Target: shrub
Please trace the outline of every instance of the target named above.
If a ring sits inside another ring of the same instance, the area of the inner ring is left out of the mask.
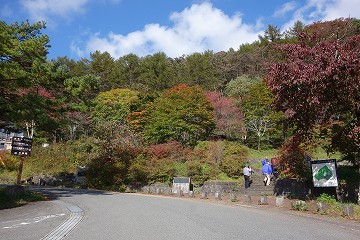
[[[293,136],[285,143],[283,145],[278,155],[280,168],[283,169],[281,173],[282,177],[286,178],[309,179],[311,174],[310,173],[310,169],[306,162],[305,155],[305,151],[300,145],[300,136]]]
[[[329,204],[336,204],[336,200],[334,196],[329,195],[325,193],[321,193],[323,194],[319,194],[321,195],[315,199],[317,200],[315,201]]]
[[[4,150],[1,150],[0,153],[0,173],[4,171],[15,171],[18,169],[18,165],[19,161],[18,157],[11,155],[10,154],[10,153]]]
[[[291,204],[293,210],[302,211],[306,211],[308,210],[308,206],[306,202],[301,200],[297,200],[299,201],[294,201],[296,202]]]
[[[160,144],[152,145],[148,147],[147,152],[152,158],[160,159],[165,158],[173,159],[177,161],[180,161],[185,162],[189,156],[191,150],[185,147],[183,147],[181,143],[177,141],[171,141],[166,143]]]
[[[237,178],[241,177],[242,175],[242,169],[248,157],[248,148],[237,143],[227,142],[225,142],[224,151],[224,157],[220,165],[220,169],[230,177]]]
[[[32,155],[26,158],[26,160],[24,163],[24,177],[42,173],[53,174],[64,172],[75,172],[76,166],[72,160],[71,157],[72,154],[66,143],[58,143],[54,144],[50,144],[48,147],[42,147],[38,145],[33,146]]]

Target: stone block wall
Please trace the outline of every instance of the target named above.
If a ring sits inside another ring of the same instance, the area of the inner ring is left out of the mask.
[[[208,181],[204,183],[202,187],[202,191],[206,192],[213,195],[217,192],[226,193],[230,193],[238,190],[238,186],[236,182],[228,182],[212,181]]]

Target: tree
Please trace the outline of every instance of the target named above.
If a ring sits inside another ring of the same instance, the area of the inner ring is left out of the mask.
[[[42,65],[45,63],[49,45],[49,39],[47,35],[41,35],[41,29],[45,28],[45,22],[39,22],[32,25],[27,21],[20,24],[16,22],[7,26],[6,22],[0,21],[0,111],[1,113],[0,120],[7,121],[18,122],[17,118],[14,115],[14,113],[28,109],[28,106],[19,104],[19,96],[23,94],[19,89],[25,89],[31,87],[35,88],[40,87],[45,78],[41,74]]]
[[[329,150],[337,150],[341,152],[356,165],[360,163],[359,127],[360,123],[360,61],[360,34],[339,38],[338,29],[333,27],[331,32],[325,37],[323,33],[310,32],[312,34],[303,33],[299,35],[299,43],[288,44],[279,46],[278,50],[284,55],[283,61],[272,64],[269,69],[269,74],[267,78],[267,83],[274,95],[274,104],[277,110],[283,111],[288,120],[296,126],[295,136],[303,140],[301,142],[314,136],[314,130],[319,128],[318,137],[329,139]],[[329,22],[328,27],[333,25],[333,22]],[[347,33],[346,29],[340,30]]]
[[[214,131],[214,136],[221,136],[227,139],[239,139],[245,135],[245,129],[243,116],[238,107],[234,103],[234,99],[223,96],[218,92],[207,92],[206,96],[209,101],[214,109],[214,114],[216,123],[216,127]]]
[[[167,57],[165,53],[157,53],[150,56],[145,57],[142,62],[140,69],[142,70],[139,76],[139,81],[151,91],[162,91],[171,87],[175,85],[175,77],[176,75],[171,65],[171,59]]]
[[[278,42],[280,41],[283,35],[278,27],[270,24],[266,30],[265,29],[264,36],[259,36],[260,41],[265,42],[272,42],[270,43]]]
[[[99,77],[95,77],[94,75],[87,75],[89,74],[81,76],[77,77],[77,76],[65,79],[64,84],[65,89],[67,92],[67,99],[69,100],[67,103],[67,110],[66,114],[67,118],[67,132],[68,134],[67,139],[74,140],[80,132],[86,133],[89,129],[90,123],[90,112],[94,104],[95,98],[99,94],[100,88]]]
[[[278,128],[277,123],[281,120],[281,115],[272,109],[272,105],[273,97],[269,89],[263,80],[252,85],[249,90],[248,94],[245,98],[242,106],[242,110],[244,114],[245,119],[245,123],[248,135],[247,141],[250,146],[256,146],[260,150],[263,143],[267,142],[268,143],[272,141],[278,137]],[[254,138],[257,141],[253,142]]]
[[[96,143],[99,148],[99,152],[90,162],[86,177],[86,181],[89,186],[103,189],[122,190],[126,190],[122,187],[127,183],[127,180],[129,169],[132,163],[143,150],[143,145],[140,136],[131,131],[127,126],[118,121],[108,121],[96,125],[94,134],[97,140]]]
[[[75,103],[79,106],[78,108],[83,110],[84,111],[88,111],[92,104],[92,102],[100,92],[100,78],[93,75],[85,75],[77,77],[73,77],[65,79],[64,84],[65,90],[68,91],[73,99],[73,103]]]
[[[240,108],[242,105],[244,100],[249,93],[250,88],[255,84],[259,83],[262,80],[259,78],[252,78],[245,75],[242,75],[234,79],[229,82],[225,89],[225,96],[233,98],[237,100],[237,104]]]
[[[114,67],[114,60],[108,52],[100,53],[99,51],[95,51],[95,52],[90,54],[90,56],[92,60],[90,64],[91,73],[96,76],[99,77],[100,86],[100,90],[103,91],[107,91],[111,89],[112,87],[110,80],[109,82],[109,77],[111,74]]]
[[[137,90],[146,90],[144,86],[139,82],[140,69],[141,63],[141,59],[137,55],[133,54],[129,54],[122,57],[115,61],[114,66],[110,75],[109,79],[114,89],[115,88],[127,88]]]
[[[359,77],[359,53],[360,35],[353,36],[344,41],[325,42],[318,39],[313,35],[311,36],[303,34],[301,38],[302,42],[297,44],[289,44],[278,47],[285,55],[287,61],[275,64],[271,66],[267,81],[275,97],[275,106],[280,110],[284,111],[287,117],[297,126],[297,130],[306,133],[318,124],[334,123],[339,121],[346,125],[341,128],[345,131],[346,127],[349,134],[359,126],[360,116],[359,101],[359,88],[360,84]],[[317,42],[316,46],[304,44],[304,42],[311,42],[313,45],[314,40]]]
[[[27,107],[21,110],[22,111],[17,111],[12,115],[16,117],[18,123],[26,128],[28,137],[33,138],[35,133],[35,129],[44,131],[48,133],[57,128],[60,120],[58,117],[60,114],[60,110],[57,106],[56,98],[44,89],[27,88],[21,90],[20,96],[18,96],[17,109],[21,109],[25,106]],[[58,112],[55,111],[58,110]]]
[[[296,38],[298,35],[299,34],[304,31],[305,25],[300,21],[296,21],[294,24],[294,26],[285,32],[285,37],[290,39],[292,38]]]
[[[211,51],[207,51],[203,53],[195,53],[186,57],[183,65],[184,69],[178,74],[180,74],[179,78],[183,80],[180,82],[182,82],[192,86],[194,85],[198,85],[207,90],[216,90],[220,84],[220,80],[217,76],[214,65],[212,60],[214,55]]]
[[[95,102],[95,106],[92,113],[93,118],[98,121],[111,121],[115,120],[120,122],[124,124],[128,122],[127,118],[130,112],[130,108],[132,104],[138,100],[138,92],[127,89],[113,89],[106,92],[102,92],[96,97]]]
[[[180,142],[184,145],[194,146],[197,141],[206,139],[212,132],[215,127],[213,112],[213,110],[209,102],[205,96],[205,92],[200,87],[196,86],[191,87],[186,85],[179,85],[163,92],[161,96],[155,100],[148,113],[148,121],[144,128],[144,135],[147,140],[153,143],[164,143],[171,140],[175,140]]]

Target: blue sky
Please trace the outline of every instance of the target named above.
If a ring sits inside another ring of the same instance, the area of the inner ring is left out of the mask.
[[[226,51],[230,48],[237,50],[242,43],[250,43],[258,39],[258,34],[262,35],[269,24],[273,24],[284,30],[292,27],[295,21],[300,20],[306,25],[317,21],[323,21],[349,17],[360,18],[360,0],[232,0],[89,0],[0,0],[0,19],[7,23],[20,22],[28,20],[32,23],[45,20],[47,28],[42,32],[50,37],[49,59],[65,56],[77,60],[83,58],[89,58],[89,54],[97,50],[102,52],[107,51],[116,59],[124,55],[131,53],[141,56],[162,52],[173,58],[207,50],[217,51]]]

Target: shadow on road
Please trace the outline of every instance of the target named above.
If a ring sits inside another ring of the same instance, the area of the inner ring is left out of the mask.
[[[113,195],[113,193],[99,190],[78,189],[66,188],[49,187],[39,186],[29,186],[29,190],[40,193],[46,196],[50,199],[56,199],[62,197],[71,197],[77,195]]]

